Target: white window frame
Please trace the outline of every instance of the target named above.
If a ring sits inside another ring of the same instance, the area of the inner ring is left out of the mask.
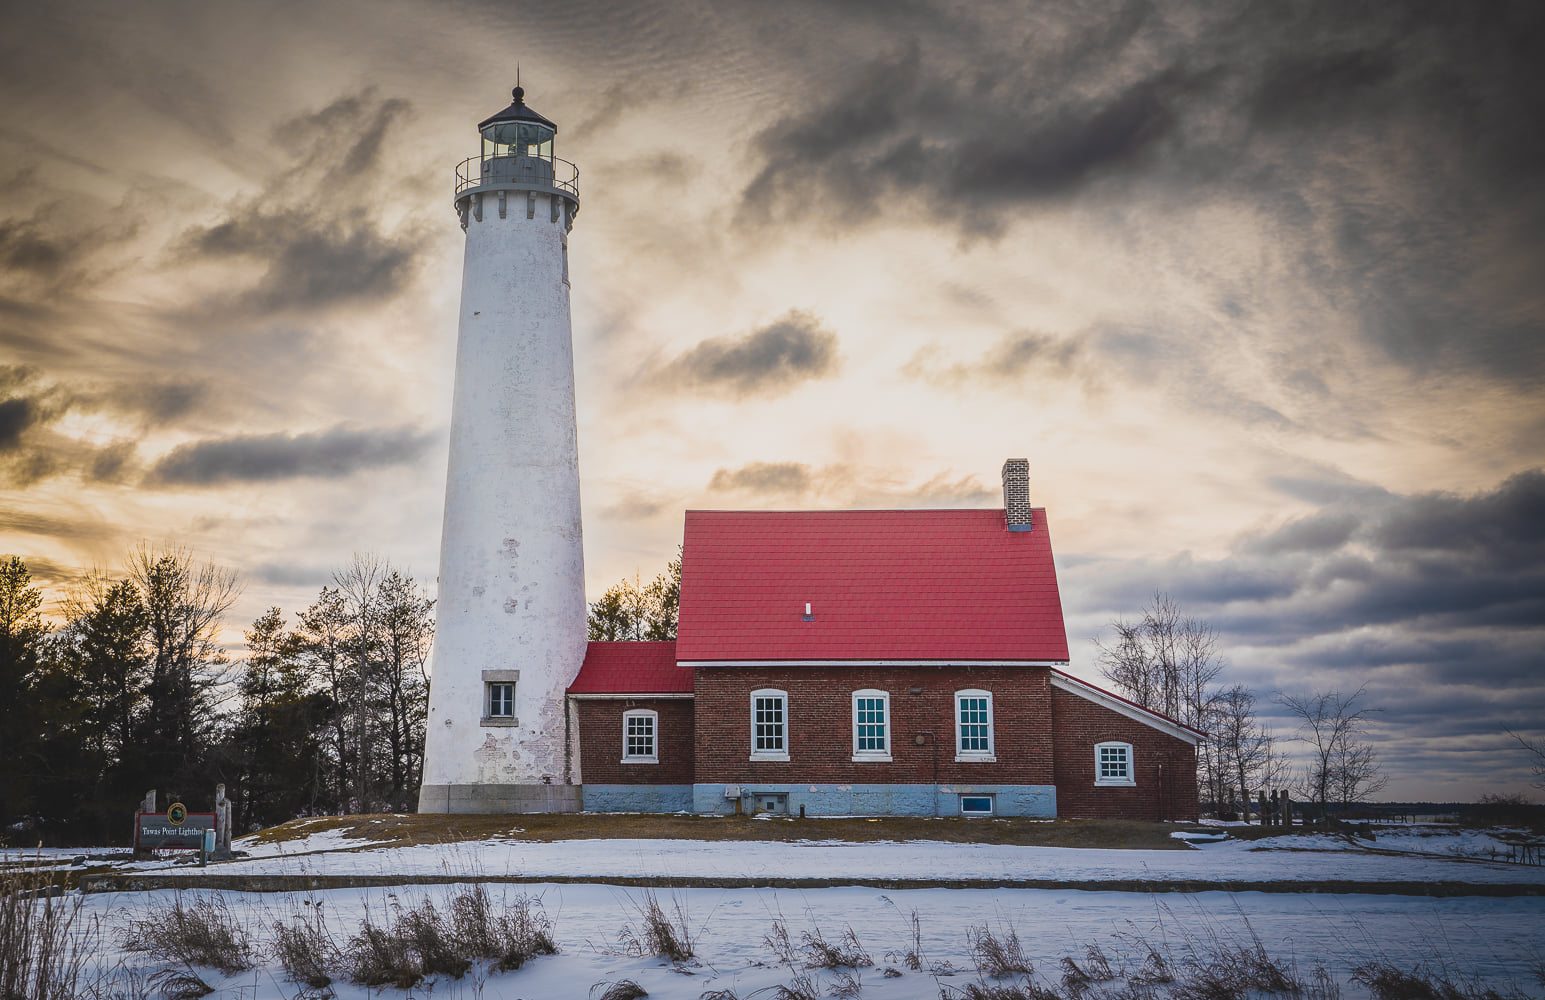
[[[954,703],[956,762],[996,762],[995,721],[994,702],[992,692],[980,689],[963,689],[955,692]],[[961,718],[961,701],[968,699],[984,699],[986,703],[987,750],[967,750],[963,748],[963,722]]]
[[[484,718],[489,720],[502,721],[507,721],[515,718],[515,681],[501,680],[485,682],[485,691]],[[510,696],[509,701],[509,711],[505,713],[496,713],[494,693],[496,688],[508,687]]]
[[[625,711],[622,716],[622,728],[623,750],[621,764],[657,764],[659,760],[659,744],[660,736],[658,712],[654,710],[636,709]],[[653,753],[636,755],[629,752],[629,722],[634,719],[648,719],[650,723],[649,744]]]
[[[517,719],[520,671],[516,669],[490,669],[481,671],[481,677],[483,684],[480,725],[486,727],[516,727],[519,723]],[[511,689],[510,708],[509,714],[496,716],[491,714],[493,707],[493,693],[495,685],[509,685]]]
[[[789,761],[789,700],[787,692],[779,689],[758,689],[752,691],[749,698],[750,752],[749,761]],[[757,703],[759,699],[773,699],[778,699],[781,705],[781,750],[757,750]]]
[[[995,815],[995,795],[991,793],[959,793],[957,808],[960,816],[967,818],[989,818]],[[966,799],[987,799],[988,807],[986,811],[968,811],[964,808]]]
[[[1122,741],[1106,741],[1094,745],[1095,786],[1135,786],[1135,754],[1132,744]],[[1126,776],[1120,778],[1102,776],[1102,750],[1120,748],[1124,750],[1126,759]]]
[[[875,689],[864,689],[853,692],[851,696],[852,724],[851,728],[853,752],[852,758],[853,762],[892,762],[892,721],[889,692]],[[878,699],[882,705],[884,746],[879,750],[859,750],[859,728],[858,707],[860,699]]]

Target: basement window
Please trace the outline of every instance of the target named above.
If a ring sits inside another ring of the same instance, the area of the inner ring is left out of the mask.
[[[959,800],[959,807],[960,815],[967,818],[992,816],[994,811],[993,795],[960,795]]]
[[[1106,742],[1095,745],[1096,785],[1125,786],[1135,785],[1135,771],[1132,745],[1124,742]]]

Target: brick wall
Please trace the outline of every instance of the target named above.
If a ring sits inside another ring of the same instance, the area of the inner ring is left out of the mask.
[[[693,780],[694,715],[692,699],[575,699],[578,708],[582,779],[585,784],[691,784]],[[649,709],[658,712],[658,764],[622,763],[622,713],[633,709]]]
[[[1195,748],[1184,741],[1072,693],[1057,689],[1051,691],[1058,812],[1060,817],[1132,819],[1136,820],[1195,819],[1198,815]],[[1132,786],[1095,786],[1095,745],[1108,740],[1132,744],[1136,784]]]
[[[729,784],[788,783],[970,783],[1049,785],[1053,779],[1049,681],[1046,667],[920,667],[892,668],[856,667],[704,668],[695,669],[696,781]],[[970,688],[993,692],[996,762],[955,762],[955,691]],[[892,763],[852,761],[852,693],[863,688],[889,691]],[[782,689],[788,693],[788,762],[750,761],[750,692],[762,688]],[[915,745],[915,736],[934,733],[939,745]],[[591,753],[586,735],[585,772],[589,781]]]

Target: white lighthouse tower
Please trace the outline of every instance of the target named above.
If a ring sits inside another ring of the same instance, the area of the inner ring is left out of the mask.
[[[556,125],[525,105],[523,89],[515,87],[511,106],[480,123],[482,153],[462,163],[456,174],[455,204],[466,238],[437,611],[437,625],[420,812],[573,812],[581,806],[579,779],[566,752],[565,690],[579,670],[587,646],[567,241],[578,206],[577,168],[553,155]]]

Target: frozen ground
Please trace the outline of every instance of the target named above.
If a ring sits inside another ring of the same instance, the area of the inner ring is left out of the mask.
[[[1025,881],[1201,881],[1444,882],[1545,884],[1545,868],[1460,858],[1458,848],[1479,850],[1481,834],[1466,833],[1444,838],[1395,833],[1372,844],[1380,849],[1410,842],[1433,856],[1397,856],[1368,852],[1342,838],[1319,835],[1286,836],[1255,842],[1234,840],[1196,843],[1191,850],[1106,850],[929,842],[741,841],[630,839],[536,842],[508,839],[373,849],[370,843],[326,831],[296,841],[262,847],[236,844],[255,856],[200,869],[164,861],[142,862],[127,867],[170,874],[271,875],[509,876],[607,879],[638,876],[713,879],[803,878]]]
[[[1545,898],[1429,898],[1374,895],[1219,893],[1184,895],[1086,891],[832,888],[809,891],[692,889],[661,894],[667,906],[680,901],[697,938],[698,963],[680,972],[657,960],[620,955],[616,936],[623,923],[636,920],[641,891],[599,884],[494,887],[494,895],[537,894],[552,923],[560,955],[536,959],[519,971],[430,983],[435,998],[583,998],[596,982],[632,978],[661,1000],[696,1000],[705,990],[734,989],[740,997],[790,980],[791,970],[777,967],[763,939],[780,916],[795,941],[813,926],[834,938],[850,925],[877,965],[862,971],[863,997],[872,1000],[939,997],[941,986],[961,986],[976,979],[966,937],[971,927],[986,924],[999,934],[1012,926],[1043,980],[1059,980],[1058,960],[1097,943],[1113,958],[1140,956],[1147,941],[1181,961],[1191,948],[1206,951],[1214,940],[1248,942],[1254,934],[1272,955],[1293,962],[1303,974],[1322,963],[1354,999],[1367,995],[1346,980],[1353,966],[1378,957],[1405,968],[1421,964],[1539,996],[1542,989],[1530,970],[1545,954]],[[367,909],[380,921],[394,901],[411,907],[425,897],[443,902],[458,887],[445,885],[388,890],[336,890],[305,894],[223,893],[227,906],[262,939],[272,923],[319,902],[335,937],[356,930]],[[118,948],[118,929],[153,906],[170,904],[174,891],[88,895],[88,911],[102,918],[110,946],[99,955],[102,967],[146,963],[146,956]],[[297,995],[276,965],[225,978],[201,969],[220,997],[273,1000]],[[963,971],[953,976],[911,971],[889,980],[880,972],[910,946],[908,918],[917,912],[923,955],[928,963],[948,962]],[[339,984],[342,1000],[410,996],[403,990],[371,991]]]

